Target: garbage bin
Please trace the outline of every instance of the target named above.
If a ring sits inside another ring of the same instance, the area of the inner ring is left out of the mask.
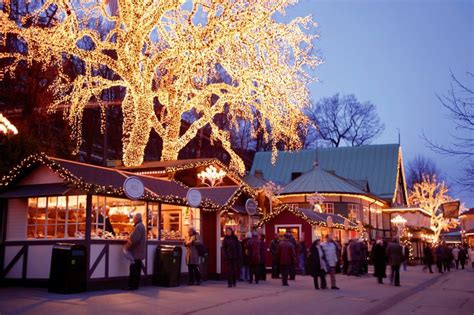
[[[50,276],[48,284],[48,291],[58,293],[76,293],[86,291],[86,282],[87,268],[86,259],[87,259],[85,246],[81,245],[65,243],[58,243],[53,248],[51,261]]]
[[[153,278],[152,281],[153,285],[169,287],[175,287],[180,285],[181,270],[182,252],[182,248],[178,246],[165,245],[158,246],[155,253],[154,268]]]

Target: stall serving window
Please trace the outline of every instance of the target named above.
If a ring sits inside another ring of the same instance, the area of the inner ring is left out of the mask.
[[[334,214],[334,203],[323,203],[323,208],[325,213]]]
[[[139,200],[132,200],[120,198],[100,196],[93,195],[92,200],[92,212],[91,235],[91,239],[127,239],[134,227],[133,218],[136,213],[141,213],[145,225],[146,227],[146,202]]]
[[[86,195],[74,195],[70,196],[60,196],[48,197],[28,198],[27,229],[27,239],[42,239],[65,238],[84,238],[85,234],[86,208]]]
[[[200,218],[200,210],[198,209],[173,205],[166,204],[162,204],[161,211],[160,229],[161,239],[164,240],[183,240],[186,232],[189,227],[194,227],[199,234],[200,232],[201,221]]]
[[[361,219],[360,212],[360,208],[358,204],[349,204],[347,205],[348,213],[348,217],[350,221],[356,222],[356,221]]]

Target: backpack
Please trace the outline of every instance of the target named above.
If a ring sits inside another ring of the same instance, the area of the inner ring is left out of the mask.
[[[205,245],[201,243],[200,243],[196,245],[195,244],[199,257],[204,257],[208,255],[208,251]]]

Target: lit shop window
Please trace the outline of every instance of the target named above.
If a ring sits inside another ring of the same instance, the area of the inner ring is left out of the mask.
[[[144,225],[146,225],[146,202],[142,201],[135,201],[127,199],[99,196],[92,196],[92,212],[91,235],[92,239],[104,238],[107,239],[127,239],[134,227],[133,218],[136,213],[141,213]]]
[[[360,220],[360,208],[358,204],[349,204],[347,205],[348,211],[348,219],[354,222]]]
[[[323,208],[325,213],[335,214],[334,213],[334,203],[323,203]]]
[[[220,224],[221,226],[221,238],[225,238],[225,231],[228,226],[234,230],[236,236],[240,239],[244,239],[247,232],[257,223],[253,220],[254,218],[247,215],[243,215],[231,212],[221,216]]]
[[[161,213],[160,227],[161,237],[162,240],[181,240],[185,238],[187,232],[189,227],[194,227],[199,234],[200,231],[201,221],[199,208],[197,209],[186,207],[181,207],[174,205],[162,204]]]
[[[147,222],[148,234],[148,239],[153,239],[157,240],[159,237],[159,204],[155,203],[149,203],[148,206],[148,218]]]
[[[377,227],[380,229],[384,228],[383,227],[383,222],[382,211],[379,209],[377,209]]]
[[[370,215],[368,207],[363,207],[363,213],[362,217],[363,221],[363,224],[369,224],[369,215]]]
[[[27,239],[73,238],[84,238],[86,217],[85,213],[86,201],[86,196],[81,195],[68,196],[28,198],[27,233]]]
[[[374,227],[378,226],[377,225],[377,216],[376,209],[371,208],[370,210],[371,220],[371,225]]]

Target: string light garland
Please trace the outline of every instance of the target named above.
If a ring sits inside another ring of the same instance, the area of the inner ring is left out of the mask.
[[[266,224],[283,212],[287,211],[299,218],[309,223],[310,225],[315,226],[324,227],[329,228],[327,221],[317,221],[310,218],[300,211],[296,207],[287,205],[281,205],[272,212],[263,217],[256,225],[258,228],[262,228]],[[330,228],[355,230],[359,230],[359,228],[352,224],[346,225],[338,223],[333,222]],[[345,219],[344,217],[340,216],[341,217]]]
[[[9,134],[17,135],[18,133],[18,131],[16,127],[4,116],[0,112],[0,134],[8,135]]]
[[[272,163],[276,160],[277,144],[284,144],[288,150],[300,149],[300,133],[305,132],[308,121],[302,110],[309,105],[309,91],[307,87],[314,79],[311,71],[322,62],[313,52],[316,35],[310,33],[316,25],[309,16],[295,18],[286,23],[277,22],[273,15],[284,14],[288,6],[295,4],[298,0],[252,0],[248,1],[170,0],[142,1],[120,0],[110,1],[86,1],[46,0],[35,10],[18,21],[9,19],[9,4],[5,3],[0,15],[0,44],[4,45],[7,37],[13,35],[22,40],[27,47],[27,53],[0,52],[0,58],[12,61],[4,69],[5,74],[14,75],[16,66],[23,60],[30,64],[34,61],[56,67],[59,73],[51,88],[55,97],[49,111],[65,108],[65,118],[71,126],[71,136],[77,143],[76,153],[82,141],[82,119],[86,105],[93,99],[104,109],[102,94],[105,90],[118,87],[124,89],[124,97],[121,103],[123,118],[123,161],[126,166],[140,165],[143,161],[144,152],[152,130],[163,140],[162,160],[176,160],[180,151],[206,126],[210,127],[211,144],[218,141],[231,157],[231,167],[243,174],[245,170],[244,163],[231,147],[230,132],[219,127],[214,120],[215,116],[224,114],[228,119],[227,128],[239,130],[243,122],[258,122],[250,124],[252,136],[259,134],[272,145]],[[73,78],[67,75],[64,66],[64,57],[80,60],[85,68],[82,73]],[[49,27],[37,24],[39,17],[46,15],[51,7],[55,9]],[[115,75],[113,80],[102,75],[103,69],[108,69]],[[183,117],[193,117],[187,119],[188,129],[182,132]],[[102,119],[102,130],[106,127]]]
[[[56,162],[43,153],[31,155],[23,160],[6,175],[0,180],[0,191],[9,187],[17,178],[36,165],[44,165],[50,168],[62,178],[69,185],[87,193],[103,195],[110,195],[127,198],[122,187],[106,186],[85,182],[82,178],[77,176],[57,162]],[[189,206],[185,197],[173,195],[159,195],[145,190],[144,195],[139,199],[143,200],[183,206]],[[207,198],[203,198],[200,208],[205,211],[212,212],[218,211],[222,208]]]
[[[197,174],[198,179],[200,179],[202,184],[212,187],[216,186],[222,183],[227,173],[224,170],[220,169],[218,170],[215,166],[211,165],[204,170]]]

